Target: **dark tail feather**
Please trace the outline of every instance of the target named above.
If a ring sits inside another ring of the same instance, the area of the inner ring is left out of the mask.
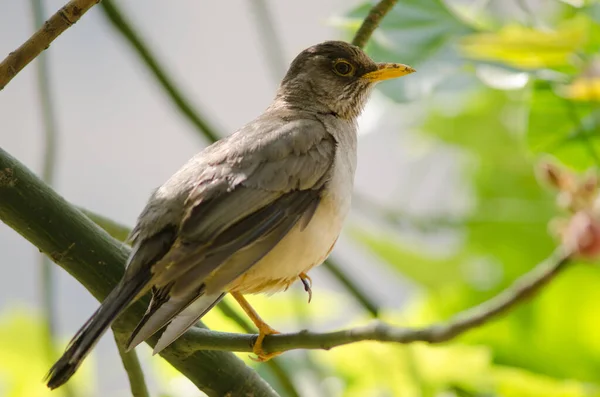
[[[120,313],[126,308],[143,289],[149,281],[142,277],[138,282],[132,280],[119,284],[107,297],[101,305],[76,334],[70,342],[62,356],[53,366],[45,377],[47,384],[50,389],[54,389],[67,382],[76,371],[81,363]]]

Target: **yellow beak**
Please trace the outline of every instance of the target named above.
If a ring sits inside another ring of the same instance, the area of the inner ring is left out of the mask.
[[[378,69],[372,72],[369,72],[361,77],[371,82],[377,82],[389,79],[401,77],[413,73],[417,71],[409,66],[403,64],[393,63],[378,63]]]

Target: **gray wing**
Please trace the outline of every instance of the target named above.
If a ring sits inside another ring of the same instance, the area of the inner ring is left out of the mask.
[[[178,225],[177,237],[168,252],[152,266],[153,279],[152,284],[159,289],[167,292],[169,299],[149,311],[132,337],[132,341],[141,342],[165,325],[204,294],[204,279],[210,274],[218,274],[219,285],[223,287],[245,272],[271,250],[298,221],[308,222],[320,200],[322,191],[328,179],[335,155],[335,140],[317,120],[270,120],[270,130],[260,131],[261,122],[250,124],[230,138],[227,144],[219,143],[190,163],[154,194],[162,205],[145,210],[149,218],[142,216],[133,236],[135,240],[143,242],[148,231],[156,230],[163,223]],[[177,337],[191,325],[189,321],[178,321],[186,327],[169,330]],[[186,310],[186,318],[197,319],[215,302],[204,302],[204,311],[195,317]],[[209,295],[220,299],[220,291],[213,291]],[[171,191],[178,188],[186,191],[183,195]]]

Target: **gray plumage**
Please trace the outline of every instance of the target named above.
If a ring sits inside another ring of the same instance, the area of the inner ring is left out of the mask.
[[[324,261],[336,240],[349,207],[356,160],[356,119],[363,107],[374,81],[368,78],[380,68],[358,48],[342,42],[326,42],[303,51],[293,62],[279,89],[273,104],[260,116],[230,136],[215,143],[195,156],[151,195],[131,234],[132,250],[123,279],[73,339],[62,356],[48,373],[48,384],[52,389],[66,382],[111,323],[131,302],[151,290],[153,297],[148,310],[132,334],[128,350],[167,326],[155,348],[155,353],[169,345],[215,305],[228,292],[245,293],[272,292],[286,288],[303,273]],[[341,69],[337,65],[341,59],[345,63]]]

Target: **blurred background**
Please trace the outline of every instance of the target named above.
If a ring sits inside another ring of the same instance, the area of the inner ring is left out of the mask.
[[[490,297],[548,256],[557,244],[548,231],[548,222],[559,214],[552,192],[540,186],[535,176],[535,161],[549,154],[578,172],[598,165],[600,113],[600,2],[589,0],[399,0],[365,48],[375,60],[407,63],[419,73],[380,85],[360,120],[359,161],[351,216],[333,254],[333,264],[311,271],[314,296],[310,306],[300,285],[274,297],[252,296],[251,301],[269,323],[281,331],[328,330],[365,324],[375,316],[398,325],[419,326],[443,320]],[[360,0],[276,1],[272,0],[192,1],[121,0],[97,4],[0,93],[0,146],[43,177],[70,202],[130,228],[151,192],[208,142],[205,126],[219,136],[226,136],[267,108],[290,60],[304,48],[327,39],[350,40],[373,3]],[[501,318],[440,346],[361,343],[326,351],[292,351],[276,359],[278,368],[253,362],[241,353],[283,396],[556,397],[600,396],[600,321],[596,304],[600,301],[600,269],[589,264],[572,267],[532,300]],[[40,381],[55,357],[46,347],[50,328],[59,351],[98,305],[88,292],[58,266],[43,264],[38,250],[4,224],[0,224],[0,258],[4,272],[0,282],[0,395],[14,397],[51,395]],[[106,334],[67,390],[60,389],[51,396],[127,396],[131,394],[112,336]],[[0,57],[17,48],[53,13],[64,5],[64,0],[0,1]],[[186,379],[143,345],[138,349],[152,396],[188,397],[203,395]],[[205,317],[208,327],[226,331],[243,331],[232,319],[215,310]],[[172,83],[170,94],[157,78],[157,73]],[[183,109],[173,100],[173,90],[182,96]],[[140,57],[140,45],[149,51]]]

